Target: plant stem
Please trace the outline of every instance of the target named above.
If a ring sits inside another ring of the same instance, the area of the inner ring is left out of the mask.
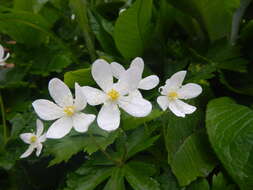
[[[7,128],[6,124],[5,111],[4,104],[2,96],[2,94],[0,91],[0,102],[1,112],[2,118],[3,130],[3,134],[4,144],[6,144],[7,140]]]
[[[70,5],[73,11],[76,15],[78,20],[79,25],[83,33],[84,38],[86,42],[87,47],[90,57],[91,61],[94,61],[96,58],[96,51],[93,42],[93,37],[91,31],[91,29],[89,25],[88,14],[87,1],[77,0],[70,0]]]

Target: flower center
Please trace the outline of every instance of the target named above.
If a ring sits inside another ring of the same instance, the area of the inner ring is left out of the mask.
[[[35,143],[37,141],[37,137],[36,136],[32,136],[30,139],[31,144],[32,143]]]
[[[73,106],[66,106],[64,109],[65,114],[68,116],[72,116],[75,112],[75,107]]]
[[[118,99],[120,95],[118,91],[117,93],[117,91],[113,89],[111,90],[106,94],[109,96],[110,100],[114,101]]]
[[[178,98],[178,93],[176,92],[169,92],[167,96],[168,96],[169,100],[174,100]]]

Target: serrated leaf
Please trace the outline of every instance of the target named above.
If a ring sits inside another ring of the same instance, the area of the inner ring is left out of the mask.
[[[81,151],[88,152],[86,153],[91,154],[99,150],[100,148],[105,149],[108,145],[112,144],[118,135],[118,131],[116,131],[109,133],[102,134],[104,135],[93,133],[91,128],[90,130],[87,132],[92,134],[75,135],[69,136],[59,140],[53,144],[50,143],[50,146],[48,146],[48,153],[53,155],[54,159],[49,163],[49,167],[50,166],[60,163],[64,161],[68,161],[71,157]],[[95,126],[91,126],[92,129]]]
[[[137,0],[131,7],[122,13],[120,15],[116,22],[114,32],[114,39],[117,47],[120,52],[124,57],[128,59],[136,57],[142,55],[145,46],[144,46],[148,38],[148,32],[150,32],[149,28],[151,23],[150,24],[152,13],[152,0]]]
[[[85,68],[87,69],[81,69],[73,71],[66,72],[64,75],[64,81],[68,86],[73,88],[76,81],[80,86],[91,86],[95,84],[95,82],[92,77],[91,74],[91,69],[89,68]]]
[[[148,164],[142,165],[145,167],[141,167],[141,165],[137,165],[140,167],[136,168],[132,166],[131,163],[131,162],[124,166],[125,174],[125,176],[128,182],[132,187],[135,190],[144,190],[142,189],[149,190],[160,190],[160,186],[159,184],[154,178],[150,177],[150,174],[152,173],[145,173],[145,172],[150,166],[153,167],[152,165],[148,166]]]
[[[253,124],[252,120],[253,116],[253,111],[248,107],[236,104],[232,99],[224,97],[226,98],[220,98],[210,101],[207,108],[206,121],[207,129],[209,138],[213,148],[218,157],[227,171],[233,178],[235,180],[242,190],[248,190],[252,189],[253,185],[253,154],[252,150],[253,146]]]
[[[198,133],[196,133],[187,138],[182,145],[175,154],[171,165],[173,173],[175,174],[178,180],[180,185],[183,186],[189,185],[191,182],[197,179],[197,177],[207,177],[209,173],[213,170],[216,164],[216,160],[214,158],[210,149],[209,143],[208,143],[206,134],[202,132]]]
[[[112,168],[110,167],[101,167],[91,166],[88,164],[83,164],[78,170],[68,175],[66,183],[67,183],[67,187],[63,189],[66,190],[70,190],[68,189],[75,190],[94,190],[96,186],[103,182],[105,180],[110,176],[112,172]]]
[[[119,168],[117,167],[113,169],[111,176],[104,188],[103,190],[114,190],[112,189],[119,190],[125,190],[124,177],[124,168],[119,167]]]

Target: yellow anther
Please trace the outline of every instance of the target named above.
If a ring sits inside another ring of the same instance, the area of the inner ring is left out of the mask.
[[[65,114],[68,116],[72,116],[75,112],[75,107],[73,106],[66,106],[64,110]]]
[[[37,137],[36,136],[32,136],[30,139],[31,144],[32,143],[35,143],[37,141]]]
[[[113,89],[106,94],[109,96],[110,100],[114,101],[118,99],[120,95],[116,90]]]
[[[178,93],[176,92],[169,92],[168,95],[167,95],[170,100],[174,100],[178,98]]]

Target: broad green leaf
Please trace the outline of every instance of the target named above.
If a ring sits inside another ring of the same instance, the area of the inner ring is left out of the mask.
[[[64,81],[68,86],[73,88],[76,81],[79,85],[84,86],[91,86],[95,84],[95,82],[92,77],[91,74],[91,69],[89,68],[85,68],[87,69],[81,69],[73,71],[66,72],[64,75]]]
[[[150,177],[150,173],[151,174],[154,172],[147,172],[147,170],[148,168],[148,171],[152,171],[153,166],[151,164],[150,166],[147,164],[142,165],[138,164],[138,168],[137,169],[135,163],[134,165],[132,165],[131,162],[124,166],[125,174],[125,176],[128,182],[132,187],[135,190],[144,190],[142,189],[149,190],[160,190],[159,184],[154,178]],[[151,166],[151,170],[150,169]]]
[[[180,188],[176,178],[172,173],[172,172],[169,168],[165,170],[164,173],[161,174],[157,179],[160,184],[161,187],[159,188],[162,190],[178,190],[182,189]]]
[[[185,189],[187,190],[209,190],[210,188],[207,180],[205,179],[199,179],[197,180],[190,185],[190,186]]]
[[[119,190],[125,190],[124,177],[124,168],[120,167],[115,167],[112,172],[111,176],[104,188],[103,190],[114,190],[112,189]]]
[[[196,112],[183,118],[180,118],[171,113],[167,113],[167,114],[163,116],[166,122],[166,126],[164,126],[164,135],[166,148],[168,152],[168,161],[170,165],[174,161],[174,156],[187,138],[188,137],[195,132],[197,128],[201,123],[201,113],[200,111],[196,111]]]
[[[173,6],[177,7],[182,10],[194,17],[200,24],[204,30],[208,35],[210,40],[213,42],[224,37],[229,37],[230,35],[233,14],[235,11],[240,5],[240,0],[211,0],[213,1],[205,0],[180,0],[176,1],[172,0],[168,0]]]
[[[164,112],[159,109],[154,108],[151,113],[147,116],[142,118],[133,118],[133,117],[129,115],[124,113],[122,114],[122,118],[121,125],[124,130],[131,130],[136,128],[145,123],[147,123],[156,119],[163,115],[162,114]]]
[[[206,124],[209,138],[213,148],[218,157],[227,171],[233,178],[235,182],[239,185],[241,190],[248,190],[252,189],[253,185],[253,154],[252,150],[253,146],[253,124],[252,120],[253,116],[253,111],[248,107],[236,104],[232,99],[224,97],[226,98],[220,98],[210,101],[207,108],[206,120]]]
[[[122,13],[120,15],[116,22],[114,32],[114,39],[117,47],[120,52],[126,59],[130,59],[142,55],[146,43],[149,38],[150,34],[150,28],[152,12],[152,0],[137,0],[131,7]]]
[[[29,11],[37,13],[39,12],[45,3],[49,1],[50,0],[14,0],[14,9],[17,10]]]
[[[108,178],[109,178],[112,173],[113,169],[114,168],[108,167],[91,166],[88,164],[83,164],[79,169],[74,172],[69,174],[66,181],[67,187],[63,189],[66,190],[94,190],[96,186],[103,182],[104,181]]]
[[[11,88],[23,86],[27,85],[27,82],[24,82],[23,80],[25,76],[26,72],[27,74],[27,69],[21,68],[6,68],[8,69],[4,69],[0,70],[0,89],[3,88]]]
[[[1,32],[8,35],[13,39],[20,43],[26,44],[32,46],[37,46],[46,40],[46,36],[50,33],[49,30],[50,26],[49,24],[42,16],[28,12],[18,11],[12,12],[0,12],[0,32]]]
[[[197,177],[207,177],[209,173],[213,170],[216,164],[216,161],[213,156],[211,150],[210,152],[210,148],[207,136],[204,132],[200,132],[194,134],[187,138],[175,154],[172,162],[171,165],[173,173],[175,174],[178,180],[180,185],[183,186],[189,185],[191,182],[197,179]]]

